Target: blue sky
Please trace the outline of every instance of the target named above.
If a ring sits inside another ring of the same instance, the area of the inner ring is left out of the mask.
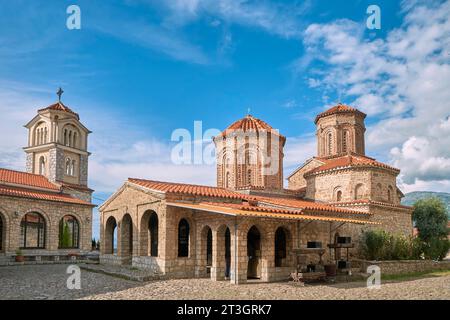
[[[95,197],[103,200],[129,176],[206,184],[215,184],[215,170],[213,165],[178,166],[170,162],[171,134],[177,127],[193,131],[194,120],[202,121],[204,130],[211,128],[222,129],[245,115],[249,107],[253,115],[266,121],[287,137],[285,164],[286,174],[315,153],[313,116],[339,101],[355,106],[367,113],[366,149],[368,154],[403,169],[398,183],[405,192],[416,190],[450,191],[450,40],[450,1],[296,1],[190,0],[182,1],[142,0],[112,1],[19,1],[0,3],[0,109],[4,123],[0,129],[0,166],[24,170],[24,155],[21,149],[26,143],[26,132],[22,125],[32,118],[38,108],[48,105],[56,100],[55,92],[60,85],[64,88],[63,102],[79,113],[86,126],[93,131],[90,140],[90,186],[96,190]],[[67,8],[72,3],[81,8],[81,30],[66,29]],[[377,4],[381,10],[381,30],[366,29],[367,6]]]

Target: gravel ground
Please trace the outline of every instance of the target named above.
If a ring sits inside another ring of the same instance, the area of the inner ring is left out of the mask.
[[[408,281],[382,284],[382,288],[378,290],[368,290],[362,282],[355,282],[330,285],[309,285],[302,287],[289,283],[254,283],[242,285],[232,285],[228,282],[213,282],[207,279],[192,279],[153,281],[142,283],[126,280],[84,270],[81,273],[81,290],[67,290],[66,285],[67,276],[66,271],[67,266],[61,265],[30,265],[26,266],[0,267],[0,299],[227,299],[231,300],[238,299],[376,299],[450,299],[450,276],[424,278]]]

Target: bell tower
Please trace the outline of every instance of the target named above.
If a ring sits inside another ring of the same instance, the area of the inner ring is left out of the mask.
[[[353,153],[361,155],[365,155],[365,143],[364,134],[366,129],[364,122],[366,114],[354,108],[341,104],[339,104],[317,115],[315,122],[317,129],[316,133],[318,150],[317,151],[318,157],[327,157]]]
[[[90,154],[87,150],[88,136],[91,132],[80,121],[79,115],[62,103],[61,96],[63,92],[61,88],[58,91],[58,101],[50,106],[38,110],[37,115],[28,123],[24,126],[28,129],[28,144],[24,149],[26,156],[26,172],[43,175],[50,181],[54,183],[59,184],[70,193],[77,192],[85,193],[77,196],[86,200],[86,196],[90,196],[92,192],[87,186],[88,182],[88,158]]]

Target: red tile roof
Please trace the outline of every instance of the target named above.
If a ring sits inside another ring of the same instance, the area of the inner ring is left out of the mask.
[[[315,124],[321,118],[330,115],[340,113],[358,113],[362,115],[364,117],[367,115],[355,108],[346,105],[340,104],[337,105],[317,115],[315,119]]]
[[[28,198],[40,200],[52,201],[68,203],[87,205],[92,206],[96,206],[90,203],[70,196],[65,194],[48,192],[38,191],[27,189],[18,188],[0,185],[0,195],[15,197]]]
[[[283,198],[257,197],[258,202],[271,204],[274,205],[288,207],[292,209],[293,208],[302,210],[307,211],[318,211],[335,213],[352,214],[370,214],[366,212],[355,211],[355,210],[339,208],[323,203],[306,200],[295,199]]]
[[[386,164],[379,162],[372,158],[360,155],[354,154],[348,154],[348,155],[326,158],[319,158],[317,159],[325,163],[324,164],[309,171],[304,175],[307,175],[329,170],[340,168],[357,167],[368,167],[366,166],[383,168],[399,172],[400,170]]]
[[[78,118],[78,114],[65,105],[61,102],[57,102],[45,108],[39,109],[38,112],[47,110],[51,110],[62,111],[70,113],[76,115]]]
[[[228,190],[223,188],[207,186],[188,184],[177,183],[148,180],[132,178],[129,178],[128,181],[132,183],[136,184],[149,189],[166,193],[181,194],[193,195],[198,196],[205,196],[222,198],[237,199],[243,199],[252,198],[246,195]]]
[[[348,209],[338,208],[324,204],[311,201],[275,197],[251,196],[232,191],[222,188],[206,186],[157,181],[129,178],[128,181],[134,184],[153,190],[166,193],[200,196],[215,198],[224,198],[240,200],[254,200],[279,206],[285,206],[290,208],[279,208],[275,209],[262,206],[257,205],[253,206],[247,204],[237,203],[232,204],[220,202],[220,205],[228,206],[234,208],[238,208],[242,210],[263,212],[267,211],[274,212],[276,209],[278,213],[297,213],[303,210],[310,211],[318,211],[335,213],[354,214],[360,214],[360,212]]]
[[[253,131],[257,132],[262,131],[267,131],[277,135],[285,139],[285,137],[274,130],[274,128],[262,120],[261,120],[250,115],[247,116],[235,122],[229,126],[222,133],[223,137],[224,136],[234,131],[241,130],[244,132]]]
[[[61,189],[56,185],[52,183],[45,177],[41,175],[34,174],[18,171],[0,168],[0,183],[7,183],[20,185],[32,187],[48,189],[55,190]]]

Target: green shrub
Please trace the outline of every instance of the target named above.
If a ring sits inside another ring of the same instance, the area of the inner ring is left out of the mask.
[[[439,261],[444,259],[450,249],[450,242],[447,238],[440,239],[436,237],[430,239],[429,240],[424,246],[424,254],[426,259],[439,260]]]
[[[394,235],[382,230],[370,230],[363,233],[360,249],[360,255],[367,260],[407,260],[414,259],[412,260],[420,259],[424,250],[424,244],[422,240],[401,235]]]

